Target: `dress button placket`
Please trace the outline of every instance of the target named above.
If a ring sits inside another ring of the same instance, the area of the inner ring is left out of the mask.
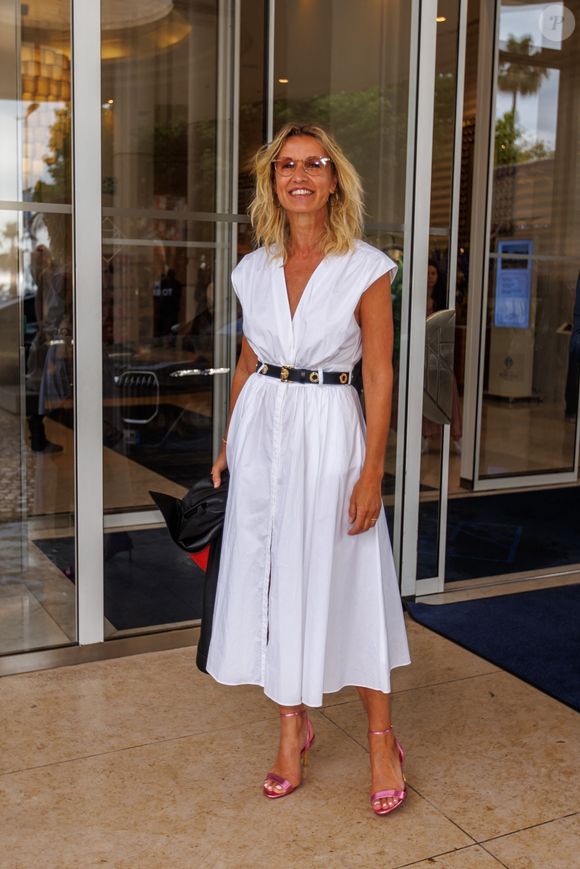
[[[274,413],[272,455],[270,478],[270,511],[263,583],[262,610],[262,675],[265,679],[266,658],[269,626],[269,597],[271,578],[271,554],[273,527],[276,513],[278,482],[281,452],[282,424],[282,411],[286,393],[286,385],[280,383],[276,396]]]

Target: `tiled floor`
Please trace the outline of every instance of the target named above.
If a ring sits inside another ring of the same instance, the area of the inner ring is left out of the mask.
[[[328,697],[326,706],[312,714],[318,733],[305,785],[288,799],[271,802],[262,797],[259,784],[274,754],[277,728],[276,710],[256,687],[224,688],[196,671],[192,649],[175,650],[0,679],[3,751],[0,756],[0,866],[4,869],[61,869],[109,866],[121,869],[191,869],[199,867],[418,867],[545,869],[576,867],[580,848],[580,717],[573,711],[415,623],[409,623],[414,665],[396,672],[394,708],[398,735],[408,751],[409,800],[401,810],[386,818],[373,817],[368,802],[368,765],[364,720],[352,688]]]

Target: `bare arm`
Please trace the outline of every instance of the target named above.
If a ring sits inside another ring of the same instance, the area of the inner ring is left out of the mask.
[[[248,378],[256,370],[257,358],[250,346],[245,337],[242,340],[241,350],[232,381],[230,397],[230,406],[225,436],[226,441],[232,413],[240,393]],[[221,473],[227,468],[226,451],[226,447],[223,441],[220,451],[211,469],[211,474],[214,483],[214,487],[218,487],[221,482]]]
[[[388,275],[384,275],[372,284],[363,295],[357,312],[362,332],[363,376],[367,430],[365,459],[361,475],[353,490],[349,508],[349,517],[352,524],[349,534],[356,534],[368,530],[374,524],[370,520],[378,517],[382,508],[381,485],[384,469],[384,458],[389,428],[391,409],[393,379],[392,358],[394,334],[391,303],[390,280]]]

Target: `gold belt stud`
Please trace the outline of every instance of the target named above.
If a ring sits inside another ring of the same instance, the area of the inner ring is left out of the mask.
[[[339,383],[344,384],[348,383],[349,378],[348,374],[343,372],[344,373],[341,373],[339,377]]]
[[[261,373],[265,375],[268,373],[269,367],[266,363],[263,363],[261,371]]]
[[[281,371],[280,378],[281,376],[281,381],[284,382],[288,381],[289,375],[289,371],[288,367],[284,366],[281,367]]]
[[[310,373],[309,378],[310,382],[315,383],[319,383],[319,376],[317,372],[314,371]]]

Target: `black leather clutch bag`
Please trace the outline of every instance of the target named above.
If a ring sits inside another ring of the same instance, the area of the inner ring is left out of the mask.
[[[187,552],[197,552],[213,541],[219,534],[223,526],[229,481],[229,475],[226,470],[222,475],[222,482],[218,488],[214,488],[211,476],[205,477],[196,482],[182,499],[177,498],[150,490],[150,495],[162,513],[171,536],[175,543]]]

